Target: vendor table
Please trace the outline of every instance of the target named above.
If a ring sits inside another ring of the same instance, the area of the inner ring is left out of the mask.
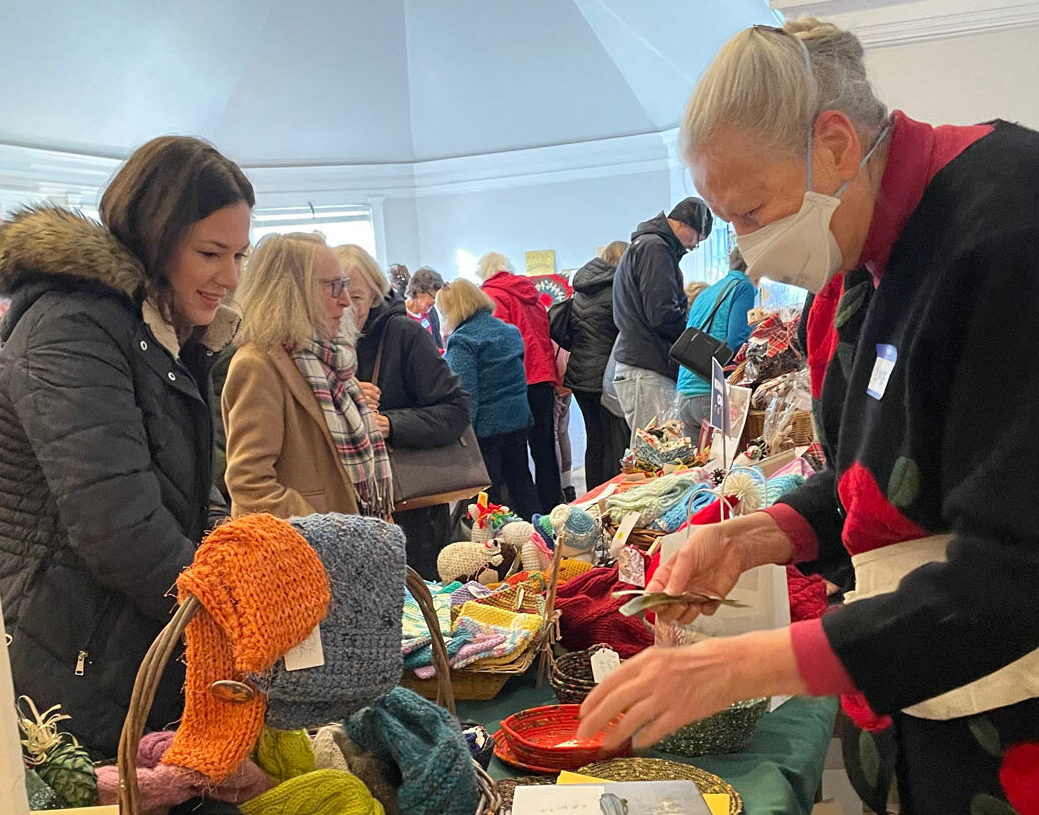
[[[745,750],[734,754],[686,758],[657,752],[648,755],[692,764],[717,775],[732,784],[742,797],[745,815],[809,815],[821,783],[825,755],[833,734],[837,703],[835,699],[795,697],[762,718],[752,742]],[[533,671],[511,680],[495,700],[487,701],[460,701],[457,705],[459,718],[479,721],[492,733],[496,732],[501,719],[515,712],[540,705],[558,703],[548,682],[536,688]],[[495,756],[488,771],[496,779],[516,777],[525,773],[502,763]]]

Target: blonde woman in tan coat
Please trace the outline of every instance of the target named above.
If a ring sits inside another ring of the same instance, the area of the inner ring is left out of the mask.
[[[377,389],[357,383],[353,330],[343,316],[349,305],[349,282],[338,259],[317,233],[266,236],[259,244],[247,268],[238,294],[244,315],[236,351],[222,393],[222,411],[227,437],[226,481],[234,515],[265,511],[281,517],[333,511],[389,518],[392,507],[391,472],[383,438],[377,427]]]

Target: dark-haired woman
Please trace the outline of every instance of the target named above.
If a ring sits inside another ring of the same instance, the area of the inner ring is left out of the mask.
[[[59,208],[25,209],[0,228],[0,292],[12,300],[0,333],[0,437],[0,586],[16,690],[33,698],[40,711],[58,703],[71,718],[66,727],[97,756],[114,757],[136,672],[148,647],[169,618],[174,602],[168,592],[207,528],[212,460],[209,366],[237,328],[237,315],[223,303],[237,286],[241,261],[248,247],[253,188],[238,167],[207,144],[187,137],[162,137],[139,148],[118,172],[101,199],[101,225]],[[183,667],[171,659],[152,709],[148,727],[160,728],[179,718]]]

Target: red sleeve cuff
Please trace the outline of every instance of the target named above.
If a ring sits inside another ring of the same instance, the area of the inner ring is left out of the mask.
[[[788,504],[777,503],[760,511],[769,515],[789,538],[793,547],[792,563],[800,563],[815,560],[818,556],[818,540],[813,529],[804,517]]]
[[[791,639],[799,674],[809,694],[815,696],[837,695],[850,693],[856,690],[854,682],[831,647],[823,629],[821,619],[814,619],[794,623],[790,626]]]

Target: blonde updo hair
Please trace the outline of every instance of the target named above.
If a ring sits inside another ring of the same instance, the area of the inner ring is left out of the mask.
[[[852,121],[864,146],[872,141],[887,119],[887,108],[876,96],[865,72],[862,45],[856,36],[829,23],[809,17],[787,23],[780,29],[758,25],[737,33],[723,46],[698,83],[688,103],[680,128],[679,144],[682,157],[687,161],[720,127],[733,127],[762,139],[767,146],[798,156],[805,155],[809,129],[823,110],[840,110]],[[808,48],[813,81],[809,82],[803,52],[798,39]]]
[[[513,273],[514,268],[510,261],[503,254],[496,252],[488,252],[481,256],[478,263],[478,275],[481,280],[486,280],[498,273],[502,271]]]
[[[315,264],[318,249],[328,248],[323,236],[317,233],[269,234],[261,239],[246,266],[237,296],[242,313],[242,321],[236,340],[237,345],[252,344],[266,351],[284,345],[300,349],[315,339],[327,339],[326,313]]]
[[[618,240],[612,242],[606,246],[600,254],[600,258],[608,264],[612,266],[616,267],[629,246],[628,242]]]
[[[479,288],[465,279],[458,279],[448,283],[438,291],[435,297],[436,306],[443,318],[444,329],[452,331],[479,311],[494,312],[495,302]]]
[[[351,289],[359,285],[369,292],[371,299],[369,306],[375,306],[390,293],[390,281],[380,268],[378,264],[365,249],[357,245],[351,244],[336,246],[333,250],[343,267],[346,277],[350,279]]]

